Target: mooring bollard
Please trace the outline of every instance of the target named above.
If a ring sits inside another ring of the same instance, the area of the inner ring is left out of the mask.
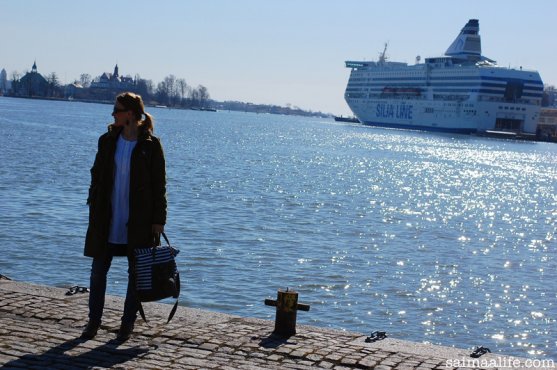
[[[298,304],[298,293],[287,288],[286,290],[279,289],[277,293],[277,300],[265,299],[265,305],[272,306],[276,306],[276,314],[274,334],[283,337],[289,337],[296,334],[296,319],[298,310],[309,311],[310,306],[306,304]]]

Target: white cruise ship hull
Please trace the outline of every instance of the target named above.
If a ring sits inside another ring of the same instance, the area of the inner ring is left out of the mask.
[[[369,99],[361,101],[349,101],[348,103],[355,116],[365,125],[392,128],[461,133],[467,134],[492,130],[503,130],[518,131],[528,133],[535,133],[539,115],[540,107],[528,104],[504,103],[498,104],[491,102],[480,102],[471,100],[450,103],[427,100],[412,100]],[[506,127],[499,122],[517,122],[513,125]]]

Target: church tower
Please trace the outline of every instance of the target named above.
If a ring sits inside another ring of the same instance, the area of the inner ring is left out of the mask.
[[[37,73],[37,69],[36,62],[35,60],[34,63],[32,67],[31,73]]]
[[[114,78],[118,78],[119,77],[118,66],[116,63],[114,70],[113,76]]]

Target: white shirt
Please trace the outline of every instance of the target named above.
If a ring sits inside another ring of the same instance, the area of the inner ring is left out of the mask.
[[[137,141],[129,141],[125,139],[120,135],[117,141],[114,159],[114,177],[112,194],[111,198],[112,214],[108,242],[115,244],[127,244],[127,226],[129,215],[129,199],[130,177],[130,165],[132,152],[136,145]]]

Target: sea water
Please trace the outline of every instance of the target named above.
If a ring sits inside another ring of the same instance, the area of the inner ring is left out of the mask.
[[[557,359],[557,144],[500,140],[470,136],[372,128],[325,119],[233,112],[210,112],[149,108],[155,119],[155,132],[162,140],[167,162],[168,221],[165,229],[172,243],[182,251],[177,258],[183,282],[182,305],[250,317],[274,319],[274,308],[263,305],[264,298],[275,298],[279,287],[299,291],[299,301],[311,305],[311,311],[298,313],[298,323],[360,332],[385,331],[389,337],[472,349],[481,345],[506,355]],[[112,120],[110,105],[6,98],[0,98],[0,273],[16,280],[62,287],[88,284],[91,259],[82,256],[88,216],[87,194],[98,137]],[[125,259],[117,259],[110,272],[108,294],[125,295],[127,278]]]

